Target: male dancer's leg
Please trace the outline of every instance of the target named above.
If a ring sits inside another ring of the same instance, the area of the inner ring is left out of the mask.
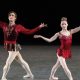
[[[2,78],[1,80],[7,80],[6,77],[8,72],[10,68],[11,63],[12,63],[15,58],[17,54],[17,53],[14,52],[16,51],[8,51],[9,55],[6,61],[6,63],[3,69],[3,73]]]
[[[33,80],[33,75],[28,64],[22,57],[19,51],[17,51],[18,54],[16,58],[14,59],[16,59],[18,63],[20,63],[22,67],[23,67],[27,74],[27,75],[24,76],[24,78],[32,78]]]

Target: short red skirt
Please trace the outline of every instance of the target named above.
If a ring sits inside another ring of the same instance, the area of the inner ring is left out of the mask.
[[[65,59],[70,58],[72,57],[71,50],[69,49],[62,49],[58,48],[57,51],[58,56],[61,56],[65,58]]]

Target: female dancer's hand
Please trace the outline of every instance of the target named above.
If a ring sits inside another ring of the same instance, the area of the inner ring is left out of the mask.
[[[47,24],[41,23],[39,26],[40,28],[47,27]]]
[[[42,36],[40,35],[34,35],[34,38],[40,38]]]

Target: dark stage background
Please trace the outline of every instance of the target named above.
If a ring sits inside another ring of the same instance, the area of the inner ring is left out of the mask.
[[[61,30],[60,25],[60,21],[61,17],[65,16],[66,18],[67,16],[69,24],[68,29],[74,28],[80,25],[80,14],[79,7],[80,7],[77,1],[75,2],[63,1],[59,2],[59,1],[54,2],[53,0],[53,2],[48,0],[49,1],[41,1],[43,0],[38,1],[34,1],[28,0],[29,1],[23,0],[11,0],[6,2],[3,0],[0,3],[0,21],[3,21],[8,22],[7,16],[8,12],[13,10],[14,11],[18,14],[18,18],[16,22],[18,25],[18,23],[23,25],[25,27],[31,29],[36,27],[42,22],[46,23],[49,26],[46,28],[44,28],[39,31],[36,33],[34,34],[40,34],[44,36],[49,38],[55,34],[57,32]],[[58,45],[59,43],[58,39],[55,41],[51,43],[48,43],[44,41],[41,39],[35,39],[34,40],[33,35],[27,35],[27,36],[23,34],[20,34],[18,37],[18,41],[20,44],[29,45],[33,45],[31,44],[38,45]],[[80,32],[79,32],[75,34],[73,36],[73,45],[80,45]],[[0,44],[3,44],[3,32],[0,28]]]
[[[44,28],[34,34],[40,34],[44,36],[49,38],[51,37],[57,32],[61,30],[60,25],[60,18],[64,16],[68,18],[68,20],[69,24],[68,29],[71,29],[80,26],[80,5],[78,1],[77,3],[77,0],[74,2],[73,0],[72,2],[64,0],[65,1],[59,0],[55,2],[55,0],[40,0],[34,1],[36,0],[3,0],[1,1],[0,2],[0,21],[4,21],[8,23],[8,18],[7,16],[8,12],[13,10],[14,11],[18,14],[18,17],[16,22],[17,24],[21,24],[26,28],[27,28],[31,29],[36,27],[42,22],[46,23],[49,26],[46,28]],[[41,39],[34,39],[33,37],[34,33],[33,35],[29,35],[19,34],[17,42],[18,42],[22,45],[22,49],[20,52],[25,60],[29,63],[31,70],[35,77],[35,80],[48,80],[50,75],[50,72],[57,59],[56,54],[56,49],[57,49],[60,43],[59,44],[59,39],[51,43],[48,43],[44,41]],[[72,73],[74,80],[80,80],[80,61],[80,46],[73,46],[76,45],[80,45],[80,32],[77,33],[73,35],[73,40],[72,53],[73,57],[69,60],[67,60],[67,63],[69,68]],[[23,70],[20,65],[19,66],[16,62],[14,63],[13,63],[11,67],[12,67],[11,71],[7,77],[10,80],[22,80],[22,77],[24,73]],[[0,79],[2,75],[2,69],[5,63],[5,61],[8,55],[3,48],[3,41],[4,40],[3,33],[2,29],[0,29],[0,45],[2,45],[2,46],[0,46]],[[63,69],[61,67],[58,72],[57,74],[60,79],[58,80],[66,80],[68,79],[64,73]],[[56,46],[57,44],[58,46]],[[45,46],[46,45],[48,46]]]

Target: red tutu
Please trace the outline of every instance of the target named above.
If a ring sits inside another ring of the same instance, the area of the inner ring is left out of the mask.
[[[70,58],[71,58],[72,54],[71,55],[71,50],[69,50],[59,49],[61,48],[57,49],[57,53],[59,56],[63,56],[65,59]]]

